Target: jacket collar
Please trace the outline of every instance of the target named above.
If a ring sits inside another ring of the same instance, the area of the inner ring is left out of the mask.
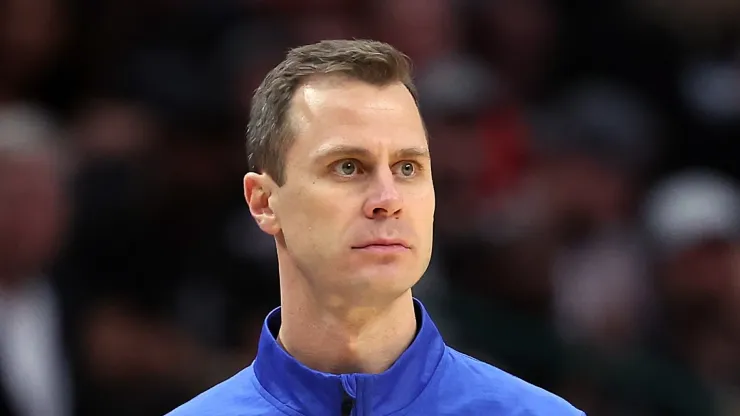
[[[417,320],[421,325],[414,340],[408,348],[388,370],[380,374],[358,374],[340,375],[318,372],[303,365],[287,353],[276,341],[276,335],[280,326],[280,307],[273,310],[267,317],[263,326],[256,359],[253,366],[258,381],[265,390],[281,403],[295,410],[308,414],[336,414],[341,405],[344,391],[349,390],[351,395],[358,398],[358,405],[381,414],[386,414],[401,409],[409,404],[417,397],[430,381],[442,357],[445,347],[442,337],[420,301],[413,299]]]

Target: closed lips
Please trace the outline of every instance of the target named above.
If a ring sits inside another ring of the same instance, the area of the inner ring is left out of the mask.
[[[402,240],[394,239],[379,239],[360,244],[352,247],[358,249],[368,248],[373,247],[387,247],[410,248],[409,244]]]

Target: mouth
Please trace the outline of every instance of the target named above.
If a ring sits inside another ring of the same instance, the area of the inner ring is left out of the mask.
[[[405,251],[410,250],[410,245],[404,241],[400,240],[387,240],[381,239],[370,241],[356,246],[352,246],[353,250],[359,250],[386,253],[401,252]]]

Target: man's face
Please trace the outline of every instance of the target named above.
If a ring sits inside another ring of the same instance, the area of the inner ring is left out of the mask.
[[[421,119],[411,95],[401,83],[378,87],[356,81],[324,80],[308,83],[298,90],[293,100],[290,119],[295,139],[286,157],[286,183],[273,191],[270,201],[279,230],[276,235],[295,266],[314,288],[346,297],[355,294],[360,301],[372,302],[374,296],[386,297],[403,293],[416,283],[428,266],[431,254],[435,198],[426,136]]]

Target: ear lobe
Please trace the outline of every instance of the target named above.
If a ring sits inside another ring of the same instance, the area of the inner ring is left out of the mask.
[[[277,234],[280,230],[277,218],[271,206],[271,201],[277,196],[272,193],[273,188],[269,177],[264,174],[250,172],[245,175],[243,184],[244,186],[244,195],[250,211],[258,226],[265,232],[271,235]]]

